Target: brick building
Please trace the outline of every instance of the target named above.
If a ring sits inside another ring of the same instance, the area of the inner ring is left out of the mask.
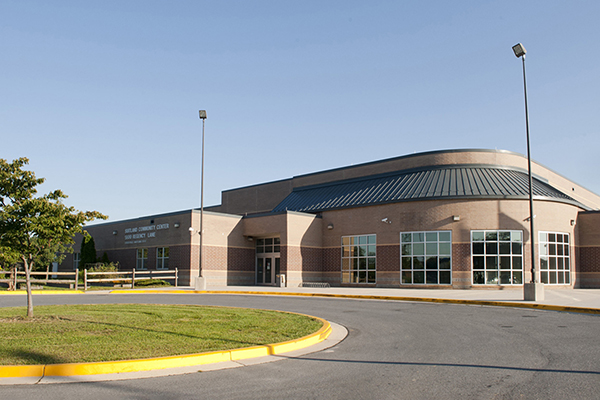
[[[221,205],[204,208],[203,270],[208,286],[235,285],[274,285],[278,274],[284,274],[290,287],[304,282],[326,282],[332,285],[429,288],[495,288],[520,285],[531,280],[527,159],[523,155],[507,151],[470,149],[427,152],[298,176],[288,179],[223,191]],[[600,196],[539,164],[532,163],[533,180],[537,271],[538,279],[549,285],[564,287],[600,287]],[[183,211],[91,226],[86,229],[94,238],[99,256],[104,252],[124,269],[179,269],[182,284],[193,284],[199,273],[199,238],[200,210]],[[69,269],[76,267],[78,255],[68,256],[60,268]]]

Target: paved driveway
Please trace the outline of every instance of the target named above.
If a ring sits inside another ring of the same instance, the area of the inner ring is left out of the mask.
[[[295,311],[315,315],[343,325],[349,329],[349,336],[334,348],[298,358],[240,368],[175,376],[125,381],[1,387],[0,398],[29,399],[105,399],[109,398],[144,399],[283,399],[361,399],[365,398],[388,399],[489,399],[537,398],[542,399],[597,399],[600,392],[600,347],[598,343],[600,316],[509,308],[383,301],[235,295],[91,295],[35,296],[35,304],[99,303],[127,302],[132,303],[197,304],[250,307]],[[23,305],[23,296],[2,297],[2,306]]]

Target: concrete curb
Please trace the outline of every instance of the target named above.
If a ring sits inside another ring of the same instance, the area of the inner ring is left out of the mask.
[[[0,366],[0,386],[4,378],[13,379],[9,384],[16,383],[13,378],[29,378],[21,383],[36,383],[44,378],[53,377],[117,374],[187,367],[231,361],[238,361],[253,358],[283,354],[312,346],[327,339],[332,332],[331,324],[326,320],[312,316],[308,316],[322,322],[323,326],[316,332],[301,338],[279,343],[222,351],[145,359],[84,363],[14,366]]]
[[[163,290],[111,290],[110,294],[155,294],[159,293],[182,294],[226,294],[249,295],[282,296],[292,296],[315,297],[378,300],[439,303],[448,304],[479,305],[484,306],[525,308],[552,311],[571,312],[589,314],[600,314],[600,309],[584,307],[562,306],[533,303],[528,303],[501,301],[450,299],[400,296],[357,295],[324,293],[278,292],[244,291],[217,291]]]

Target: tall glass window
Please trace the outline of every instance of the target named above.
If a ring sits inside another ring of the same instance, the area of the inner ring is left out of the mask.
[[[451,250],[452,246],[451,231],[427,231],[423,232],[403,232],[400,234],[401,244],[401,284],[451,284],[451,277],[452,263]]]
[[[161,248],[157,248],[157,261],[156,268],[159,269],[168,269],[169,267],[169,248],[167,247],[159,247]]]
[[[471,231],[472,276],[473,284],[478,285],[490,284],[491,285],[500,285],[522,284],[523,268],[523,236],[522,231],[510,231],[506,230],[498,231]]]
[[[564,233],[544,232],[539,232],[539,250],[540,272],[540,279],[543,284],[570,284],[570,263],[569,234]]]
[[[76,270],[78,269],[80,264],[81,258],[81,253],[77,252],[74,252],[73,255],[73,269]]]
[[[376,235],[362,235],[358,236],[346,236],[342,237],[342,283],[360,284],[363,283],[376,283]]]
[[[148,248],[143,248],[145,249],[137,249],[136,265],[136,269],[147,269]]]

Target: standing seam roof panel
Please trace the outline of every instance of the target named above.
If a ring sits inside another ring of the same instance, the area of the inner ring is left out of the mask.
[[[363,178],[320,185],[296,188],[272,211],[305,211],[316,212],[324,210],[398,201],[406,201],[431,198],[492,197],[520,196],[524,197],[528,195],[528,177],[524,172],[502,168],[484,167],[449,167],[430,170],[420,170],[381,175],[371,179]],[[542,181],[534,179],[534,192],[537,197],[552,200],[563,200],[586,208],[570,197]]]

